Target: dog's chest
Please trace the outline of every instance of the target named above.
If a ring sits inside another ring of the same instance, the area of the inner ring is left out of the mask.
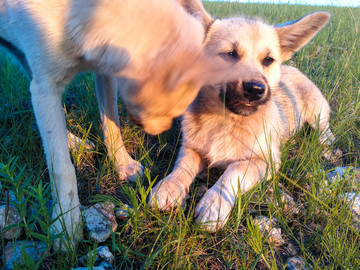
[[[203,158],[207,160],[210,166],[221,167],[225,167],[231,163],[242,160],[257,159],[268,159],[270,151],[279,148],[279,139],[274,128],[275,126],[269,123],[265,128],[262,118],[255,115],[252,117],[230,117],[227,115],[199,115],[185,114],[183,122],[183,128],[184,144],[201,154]]]

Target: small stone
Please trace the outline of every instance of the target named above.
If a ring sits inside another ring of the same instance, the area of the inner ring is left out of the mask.
[[[95,241],[99,243],[100,242],[105,242],[110,236],[112,232],[115,232],[118,226],[114,212],[114,205],[110,203],[98,203],[84,211],[85,224],[86,228],[90,233],[90,238]]]
[[[114,255],[112,254],[107,246],[101,246],[97,248],[97,257],[106,262],[110,264],[111,265],[113,263],[114,259]]]
[[[78,137],[72,133],[68,131],[67,133],[67,137],[68,145],[69,149],[73,150],[78,151],[82,149],[87,151],[91,151],[95,149],[95,145],[89,140],[84,140]]]
[[[117,218],[128,218],[129,216],[130,211],[132,211],[132,209],[129,205],[125,204],[115,211],[115,214]]]
[[[300,208],[298,204],[295,201],[292,196],[285,192],[281,191],[280,192],[280,198],[283,205],[283,209],[286,213],[297,214],[300,212]],[[270,196],[266,198],[266,202],[269,203],[273,202],[276,206],[279,206],[277,200]]]
[[[268,217],[264,216],[257,216],[254,220],[254,224],[258,227],[260,232],[268,236],[270,241],[271,242],[278,245],[283,243],[285,242],[281,234],[281,229],[275,227],[277,220],[273,218],[274,219],[269,219]]]
[[[306,264],[306,263],[302,258],[298,257],[292,257],[288,259],[286,265],[286,270],[309,270],[312,268]]]
[[[104,262],[111,266],[114,260],[114,255],[112,254],[107,246],[101,246],[97,248],[96,252],[95,265],[96,265],[100,266],[102,262]],[[93,257],[93,253],[91,250],[88,254],[81,257],[78,259],[80,265],[86,265],[88,258],[92,258]]]
[[[356,184],[355,185],[359,184],[360,180],[360,168],[355,168],[351,166],[347,167],[336,167],[333,171],[329,172],[325,175],[327,180],[328,180],[330,185],[331,184],[341,181],[343,181],[345,177],[346,178],[350,176],[354,176],[355,183],[351,183],[352,185]]]
[[[353,192],[349,193],[344,193],[344,197],[346,201],[351,209],[351,210],[353,225],[357,230],[360,230],[360,194],[354,193],[356,192]]]
[[[281,192],[281,200],[284,205],[284,210],[293,214],[298,214],[300,211],[299,207],[296,204],[292,196],[284,192]]]
[[[349,167],[336,167],[334,170],[329,172],[325,175],[327,180],[330,182],[328,183],[333,183],[337,181],[343,177],[345,173],[345,172],[349,170]]]
[[[23,264],[23,256],[22,252],[24,252],[27,256],[31,256],[34,262],[38,261],[42,255],[46,252],[47,248],[45,243],[44,242],[32,241],[19,241],[17,242],[8,242],[5,247],[4,252],[4,254],[6,262],[5,269],[7,270],[14,269],[13,266],[13,262],[15,265],[22,266]]]
[[[4,230],[4,238],[9,240],[11,239],[15,239],[21,236],[23,227],[22,226],[22,219],[19,213],[15,207],[11,205],[10,204],[7,208],[6,205],[1,205],[0,208],[0,231]],[[6,215],[6,219],[5,221],[5,217]],[[11,228],[7,227],[11,226]]]
[[[340,165],[342,163],[342,159],[343,153],[340,149],[329,150],[328,148],[325,148],[322,153],[324,158],[329,161],[336,165]]]

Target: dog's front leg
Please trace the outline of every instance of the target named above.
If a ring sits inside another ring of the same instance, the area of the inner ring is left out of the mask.
[[[203,162],[199,154],[192,149],[182,146],[180,150],[178,158],[176,162],[175,167],[172,173],[162,180],[152,189],[152,193],[148,203],[152,206],[158,206],[160,210],[169,210],[178,206],[181,205],[189,191],[189,187],[196,176],[203,166]]]
[[[99,106],[101,121],[102,121],[104,136],[104,142],[107,148],[108,153],[112,161],[121,180],[135,181],[137,176],[138,175],[143,176],[143,168],[139,162],[131,158],[124,145],[120,131],[120,125],[118,111],[118,102],[117,104],[118,95],[117,78],[98,74],[95,75],[96,91]]]
[[[267,164],[264,160],[258,160],[240,161],[232,164],[226,169],[224,173],[212,188],[209,189],[197,205],[195,211],[196,222],[201,224],[201,226],[211,232],[215,232],[227,222],[230,212],[234,205],[236,197],[239,192],[244,193],[249,190],[262,179],[266,176]]]
[[[63,87],[57,87],[55,83],[49,83],[39,80],[39,84],[35,77],[30,86],[32,102],[37,123],[43,143],[50,177],[53,197],[55,204],[52,215],[54,219],[58,217],[60,218],[52,225],[50,229],[52,233],[57,234],[65,231],[65,235],[55,241],[55,249],[65,251],[67,251],[75,245],[82,237],[82,231],[80,215],[80,207],[75,170],[71,162],[69,150],[67,143],[67,135],[64,111],[62,105],[62,99]]]

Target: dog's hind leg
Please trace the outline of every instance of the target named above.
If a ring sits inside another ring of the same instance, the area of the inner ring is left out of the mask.
[[[324,97],[319,89],[309,80],[307,87],[308,87],[305,104],[305,110],[304,120],[308,123],[315,129],[319,129],[320,133],[320,140],[321,144],[330,144],[334,141],[334,137],[329,127],[330,111],[330,107],[328,103]]]
[[[118,112],[118,105],[117,101],[118,97],[118,87],[116,78],[98,74],[95,74],[96,92],[99,106],[101,121],[102,121],[104,136],[104,142],[107,148],[108,153],[112,161],[121,180],[135,181],[138,175],[143,176],[143,168],[139,162],[131,158],[126,149],[120,132],[120,124]]]
[[[258,159],[256,160],[242,161],[236,162],[228,166],[224,173],[212,188],[209,189],[197,205],[195,211],[196,222],[201,224],[202,227],[211,232],[214,232],[225,225],[229,217],[230,212],[235,203],[235,200],[239,192],[244,193],[248,191],[262,179],[266,176],[267,168],[267,164],[264,160]]]
[[[203,162],[199,154],[193,150],[184,146],[182,146],[180,150],[178,158],[176,162],[175,167],[171,174],[165,178],[158,182],[158,184],[152,189],[151,196],[149,199],[149,204],[154,207],[158,206],[160,210],[169,210],[178,206],[181,205],[189,191],[189,188],[196,176],[203,168]]]
[[[64,88],[56,85],[55,83],[34,77],[30,85],[31,97],[37,124],[42,138],[50,177],[53,196],[55,202],[55,206],[53,210],[53,219],[58,218],[49,230],[56,235],[65,231],[64,237],[58,238],[55,242],[55,248],[58,250],[67,251],[75,245],[77,241],[81,239],[82,235],[82,229],[80,215],[80,207],[75,170],[71,162],[69,150],[67,143],[67,137],[66,124],[64,112],[62,105],[62,95]]]

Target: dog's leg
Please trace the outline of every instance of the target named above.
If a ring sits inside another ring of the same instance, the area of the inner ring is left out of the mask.
[[[201,159],[200,155],[193,150],[189,148],[182,146],[179,153],[179,156],[176,162],[175,167],[171,174],[164,178],[153,188],[151,196],[148,203],[152,206],[158,206],[160,210],[169,210],[177,206],[181,205],[186,196],[189,191],[189,188],[196,176],[203,166],[203,162]]]
[[[30,87],[32,102],[37,123],[43,142],[51,183],[53,198],[56,203],[53,212],[53,218],[60,217],[50,228],[52,233],[57,234],[65,231],[65,236],[56,240],[54,248],[58,250],[67,251],[75,245],[77,241],[81,239],[82,235],[82,230],[80,216],[80,206],[75,171],[70,158],[69,149],[67,143],[67,135],[64,111],[62,105],[62,97],[63,87],[57,87],[55,83],[47,83],[42,80],[37,80],[34,78],[31,83]]]
[[[330,108],[328,103],[318,88],[314,85],[312,85],[311,91],[308,91],[308,95],[306,103],[304,120],[308,123],[315,129],[319,128],[320,132],[320,140],[321,144],[329,145],[334,141],[334,137],[329,127],[330,112]]]
[[[343,152],[339,149],[331,149],[330,145],[334,142],[335,138],[329,126],[330,112],[330,108],[328,103],[320,91],[316,86],[314,86],[309,93],[306,105],[305,114],[305,121],[311,125],[315,129],[319,129],[320,135],[320,142],[324,147],[322,154],[325,159],[335,164],[341,164]]]
[[[115,77],[110,77],[103,75],[97,74],[95,75],[96,91],[99,106],[101,121],[102,121],[104,136],[104,141],[109,155],[115,166],[121,180],[135,181],[137,176],[138,175],[143,176],[143,168],[139,162],[132,159],[126,150],[120,132],[120,126],[117,103],[118,95],[117,81]]]
[[[230,212],[234,205],[238,192],[244,193],[249,190],[262,179],[266,176],[267,164],[264,160],[258,160],[240,161],[232,164],[226,169],[224,173],[212,188],[209,189],[197,205],[195,211],[196,222],[201,224],[201,226],[211,232],[215,232],[227,222]]]

